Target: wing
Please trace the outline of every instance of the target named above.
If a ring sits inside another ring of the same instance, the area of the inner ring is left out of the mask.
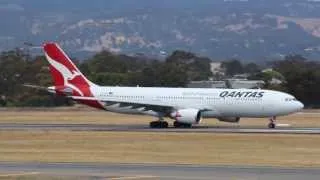
[[[166,114],[172,112],[172,110],[175,108],[168,106],[156,105],[146,104],[138,103],[126,102],[108,101],[102,101],[106,107],[118,107],[122,109],[130,109],[139,111],[143,112],[146,111],[150,111],[161,112]]]
[[[121,99],[114,101],[116,100],[101,100],[94,97],[87,97],[75,96],[71,96],[71,98],[75,100],[79,100],[83,101],[84,100],[93,101],[97,101],[102,105],[105,107],[115,107],[123,109],[129,109],[136,110],[141,112],[150,111],[160,112],[166,114],[168,114],[173,111],[176,107],[169,106],[165,104],[161,103],[160,104],[154,103],[147,103],[135,102],[133,101],[131,102],[127,100],[121,100]]]

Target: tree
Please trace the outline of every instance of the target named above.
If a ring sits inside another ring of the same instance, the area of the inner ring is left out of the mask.
[[[247,73],[252,74],[258,73],[260,70],[259,66],[257,64],[253,63],[250,63],[246,64],[243,68],[243,72]]]
[[[233,59],[232,60],[223,62],[222,64],[222,68],[225,68],[226,74],[228,76],[232,76],[236,74],[240,74],[244,72],[243,66],[239,60]]]
[[[126,64],[119,60],[119,58],[115,55],[107,51],[102,51],[94,56],[90,59],[88,60],[90,61],[88,65],[89,66],[89,70],[90,72],[101,73],[109,72],[110,73],[126,73],[128,68],[127,68]]]
[[[210,64],[211,60],[208,58],[203,57],[199,57],[192,53],[178,50],[180,51],[174,51],[171,55],[167,57],[166,61],[166,65],[167,64],[176,68],[180,68],[184,70],[187,74],[187,80],[191,81],[198,80],[208,80],[208,78],[212,76],[212,73],[210,69]]]
[[[274,69],[280,72],[284,76],[286,80],[284,85],[289,93],[294,95],[300,100],[307,106],[311,107],[315,106],[319,106],[320,99],[318,95],[320,91],[320,74],[319,72],[320,64],[316,62],[311,62],[307,60],[301,56],[297,55],[293,56],[289,56],[284,59],[286,60],[274,62]]]
[[[175,51],[163,61],[158,61],[151,58],[122,55],[113,54],[104,50],[86,61],[78,61],[76,62],[84,74],[91,80],[99,85],[120,86],[154,86],[177,87],[184,87],[189,81],[196,80],[206,80],[213,75],[210,70],[210,59],[205,57],[200,57],[192,53],[183,51]],[[46,106],[69,105],[73,103],[70,100],[60,96],[50,95],[46,92],[33,89],[21,86],[24,84],[32,84],[46,87],[52,85],[51,76],[49,70],[49,65],[44,56],[33,57],[17,49],[12,51],[2,52],[0,55],[0,106]],[[228,76],[244,72],[251,73],[251,79],[261,79],[266,81],[266,88],[286,91],[295,96],[307,106],[311,107],[320,106],[320,99],[318,94],[320,91],[320,67],[319,63],[306,60],[304,57],[297,55],[291,55],[286,57],[283,61],[277,61],[272,64],[275,71],[257,73],[259,67],[253,63],[242,65],[241,62],[235,59],[229,61],[223,62],[222,66],[225,68]],[[273,77],[283,80],[284,83],[280,85],[267,84]]]

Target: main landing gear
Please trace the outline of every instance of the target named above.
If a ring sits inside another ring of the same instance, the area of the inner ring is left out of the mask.
[[[268,125],[268,128],[273,129],[276,127],[276,122],[275,124],[276,120],[276,117],[274,116],[269,119],[270,121]]]
[[[154,121],[150,122],[150,128],[168,128],[169,124],[168,126],[168,122],[164,121],[163,121],[157,120],[159,121]]]
[[[159,114],[159,119],[156,121],[154,121],[150,122],[149,126],[151,127],[149,128],[168,128],[169,125],[167,121],[164,121],[163,117],[160,115]]]
[[[175,120],[173,124],[175,128],[190,128],[193,126],[191,124],[183,123],[176,121]]]
[[[167,121],[163,121],[165,120],[161,117],[159,117],[159,120],[154,121],[150,122],[149,126],[151,127],[149,128],[168,128],[169,126],[168,122]],[[191,128],[192,126],[192,124],[183,123],[176,121],[174,121],[173,126],[176,128]]]

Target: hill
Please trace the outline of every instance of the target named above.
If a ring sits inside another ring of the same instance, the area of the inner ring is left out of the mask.
[[[68,51],[73,52],[75,57],[83,58],[105,49],[115,52],[130,54],[141,53],[151,56],[159,57],[168,54],[177,49],[191,51],[201,55],[219,59],[237,58],[254,61],[262,61],[270,59],[281,58],[288,54],[300,54],[310,59],[320,59],[320,2],[313,0],[203,0],[199,1],[189,0],[165,0],[161,1],[149,0],[95,0],[93,4],[91,1],[61,0],[50,1],[34,0],[1,0],[0,5],[0,51],[22,46],[23,42],[31,42],[35,44],[40,44],[44,41],[51,40],[60,42]]]

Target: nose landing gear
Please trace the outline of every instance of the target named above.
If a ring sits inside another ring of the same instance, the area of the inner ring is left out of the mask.
[[[276,120],[276,117],[274,116],[269,119],[270,121],[268,125],[268,128],[273,129],[276,127],[276,122],[275,124]]]

